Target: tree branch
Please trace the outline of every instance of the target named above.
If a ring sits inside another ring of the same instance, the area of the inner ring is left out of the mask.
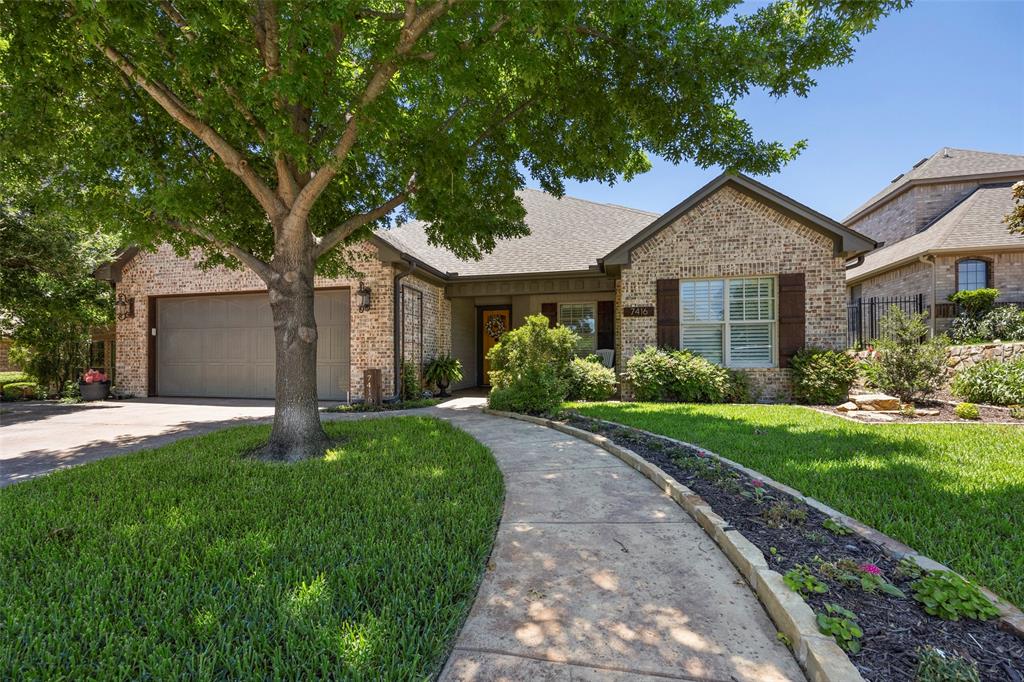
[[[407,0],[405,17],[394,57],[381,63],[371,77],[356,108],[347,115],[345,128],[329,159],[303,188],[292,205],[292,212],[303,216],[307,215],[317,197],[323,192],[337,173],[341,164],[355,143],[361,111],[379,97],[398,68],[395,58],[408,55],[418,39],[456,0],[439,0],[423,12],[417,13],[415,0]]]
[[[163,221],[169,226],[180,231],[187,232],[206,240],[237,259],[252,270],[265,282],[269,284],[275,275],[273,269],[266,263],[247,250],[236,245],[219,239],[210,232],[198,226],[183,223],[177,220],[169,219]]]
[[[324,236],[317,239],[314,251],[314,260],[318,259],[325,254],[350,235],[356,230],[371,222],[381,219],[405,202],[410,194],[414,191],[414,181],[411,179],[406,189],[400,192],[383,204],[368,212],[350,218],[334,228]]]
[[[229,143],[195,114],[172,92],[162,83],[148,79],[123,55],[111,46],[103,44],[96,45],[103,53],[118,69],[139,86],[176,121],[203,141],[219,157],[226,168],[240,178],[270,218],[274,219],[286,211],[276,195],[249,165],[248,160]]]

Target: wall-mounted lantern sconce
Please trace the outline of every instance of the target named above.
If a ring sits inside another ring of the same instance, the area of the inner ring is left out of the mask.
[[[359,287],[356,292],[359,311],[364,312],[369,310],[371,306],[371,292],[364,282],[360,281]]]
[[[134,317],[134,299],[126,297],[124,294],[117,294],[115,301],[116,318],[119,320],[125,320]]]

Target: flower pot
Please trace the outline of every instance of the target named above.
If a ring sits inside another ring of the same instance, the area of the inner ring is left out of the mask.
[[[440,392],[438,397],[449,397],[449,395],[446,391],[449,385],[449,381],[438,381],[437,384]]]
[[[109,397],[110,381],[89,383],[80,382],[80,392],[83,399],[87,401],[103,400]]]

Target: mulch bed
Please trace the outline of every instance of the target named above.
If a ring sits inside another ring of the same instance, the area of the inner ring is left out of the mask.
[[[849,417],[865,423],[911,423],[934,422],[987,423],[1006,423],[1024,425],[1024,420],[1017,419],[1012,416],[1009,408],[986,405],[978,405],[980,413],[980,420],[970,420],[962,419],[955,414],[954,405],[944,401],[934,400],[915,402],[915,408],[919,411],[913,416],[907,416],[895,411],[865,411],[843,412],[832,406],[816,406],[816,408],[834,414]],[[871,414],[878,415],[882,414],[893,419],[889,420],[872,418]],[[938,414],[921,414],[921,410],[928,411],[938,410]]]
[[[678,465],[693,462],[687,458],[705,458],[695,450],[621,426],[613,426],[572,413],[567,421],[573,426],[605,436],[645,458],[699,494],[710,506],[763,552],[772,568],[782,574],[801,563],[814,569],[817,561],[853,560],[858,564],[873,563],[882,569],[884,576],[908,595],[903,599],[876,592],[870,593],[813,572],[830,587],[828,594],[805,597],[815,612],[824,611],[824,603],[837,603],[856,613],[864,633],[862,651],[850,658],[865,678],[871,682],[913,681],[917,664],[917,649],[929,645],[975,662],[982,680],[1024,682],[1024,642],[1013,634],[999,629],[996,620],[984,622],[963,619],[955,623],[927,615],[912,597],[911,579],[897,577],[897,560],[886,555],[880,547],[854,534],[838,536],[822,528],[826,515],[781,492],[766,487],[772,498],[759,502],[743,494],[752,492],[751,479],[728,466],[714,475],[697,475],[691,467]],[[763,514],[780,501],[807,514],[805,522],[785,523],[779,528],[770,527]]]

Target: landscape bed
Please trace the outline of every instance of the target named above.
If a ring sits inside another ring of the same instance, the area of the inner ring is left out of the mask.
[[[759,548],[774,569],[784,574],[799,565],[808,566],[817,579],[828,585],[828,593],[804,596],[816,612],[823,611],[825,603],[837,603],[857,614],[863,632],[863,651],[850,657],[866,679],[874,682],[914,679],[919,647],[927,645],[966,657],[977,664],[983,680],[1024,680],[1024,641],[998,628],[997,621],[961,620],[953,623],[926,614],[913,598],[912,577],[901,573],[896,561],[886,556],[880,547],[853,534],[838,535],[822,526],[828,517],[789,497],[768,489],[773,498],[756,499],[755,482],[731,469],[718,469],[694,450],[627,428],[602,423],[573,412],[569,418],[571,425],[601,434],[645,457],[707,500],[711,507]],[[874,564],[886,579],[905,593],[904,599],[888,595],[880,591],[870,592],[819,573],[825,563],[837,564],[843,558],[851,565]],[[712,445],[691,432],[687,438],[684,418],[670,436],[695,443],[749,466],[812,495],[796,483]],[[807,516],[801,521],[783,521],[778,528],[771,528],[765,515],[779,501]],[[582,412],[615,421],[615,411],[627,405],[573,405]],[[713,408],[743,408],[749,406],[633,405],[627,407],[701,411]],[[803,447],[789,452],[813,454],[806,442]],[[849,512],[823,496],[813,495],[824,502]],[[802,409],[811,416],[833,421],[840,421]],[[759,428],[755,438],[763,438],[767,433]],[[855,428],[868,428],[846,422],[839,423]],[[638,428],[653,430],[650,425],[637,424]],[[742,422],[730,426],[740,431]],[[642,421],[635,413],[633,421]]]
[[[271,669],[280,678],[423,679],[437,673],[475,595],[500,514],[503,494],[502,476],[487,449],[453,426],[435,419],[413,416],[324,424],[335,445],[324,458],[293,464],[268,464],[243,457],[267,438],[269,427],[248,425],[54,473],[0,490],[0,679],[243,678]]]

